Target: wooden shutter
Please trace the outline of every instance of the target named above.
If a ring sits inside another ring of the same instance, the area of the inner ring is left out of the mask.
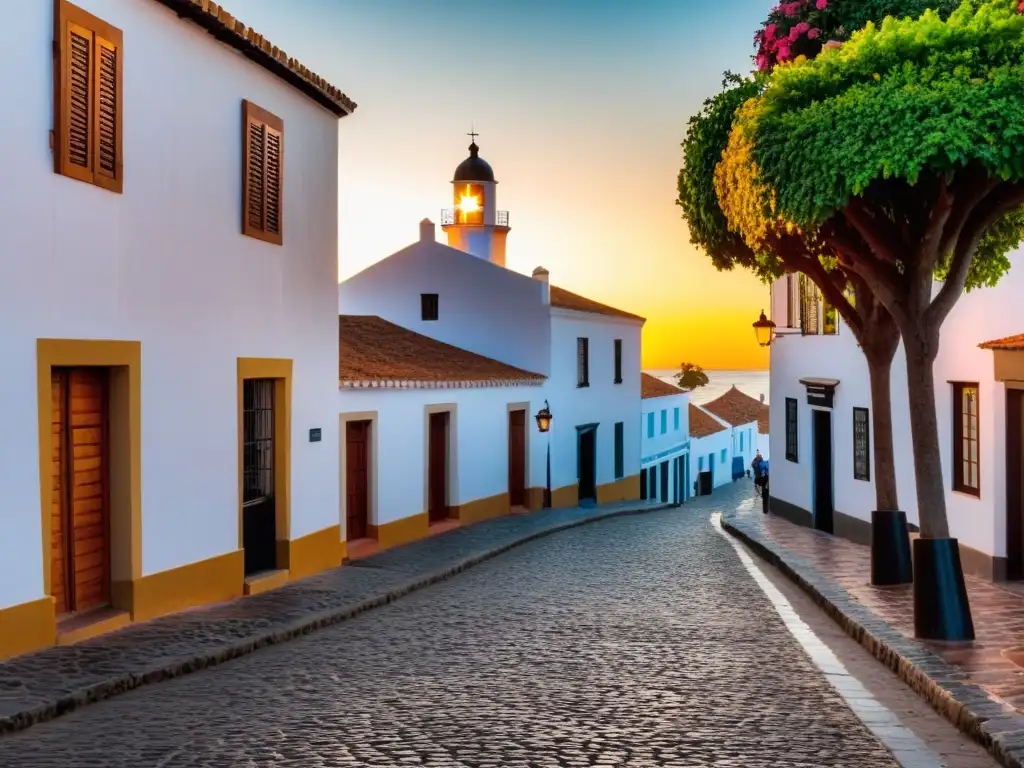
[[[123,168],[121,159],[123,52],[121,31],[64,0],[55,0],[55,66],[54,147],[55,169],[57,173],[120,193],[122,189]]]
[[[284,126],[281,119],[246,100],[243,104],[244,117],[243,150],[243,234],[279,245],[283,244],[283,173]]]

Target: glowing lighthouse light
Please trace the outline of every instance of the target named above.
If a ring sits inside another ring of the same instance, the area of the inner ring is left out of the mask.
[[[479,199],[476,195],[473,195],[470,186],[466,185],[464,193],[460,196],[460,200],[457,207],[465,213],[474,213],[481,210]]]

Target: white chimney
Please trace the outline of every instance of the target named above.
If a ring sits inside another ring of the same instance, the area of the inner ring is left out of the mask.
[[[545,306],[550,304],[550,295],[549,272],[541,266],[534,269],[532,275],[533,279],[543,283],[542,292],[542,302]]]
[[[533,270],[532,276],[533,278],[541,281],[547,283],[549,278],[549,273],[546,269],[541,266],[539,266]]]
[[[420,223],[420,241],[424,242],[436,240],[435,225],[429,218],[425,218]]]

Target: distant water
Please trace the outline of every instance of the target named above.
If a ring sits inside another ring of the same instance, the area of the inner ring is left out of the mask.
[[[708,384],[691,392],[691,403],[701,404],[717,398],[734,386],[757,400],[764,394],[764,401],[769,403],[769,370],[726,370],[718,371],[708,370],[704,371],[710,380]],[[674,376],[679,370],[666,370],[651,369],[644,372],[675,385]]]

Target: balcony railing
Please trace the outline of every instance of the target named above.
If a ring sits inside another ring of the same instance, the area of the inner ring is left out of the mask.
[[[448,226],[462,223],[457,221],[457,211],[453,208],[449,208],[441,210],[441,226]],[[496,211],[495,226],[505,227],[509,227],[509,212],[502,210]]]

